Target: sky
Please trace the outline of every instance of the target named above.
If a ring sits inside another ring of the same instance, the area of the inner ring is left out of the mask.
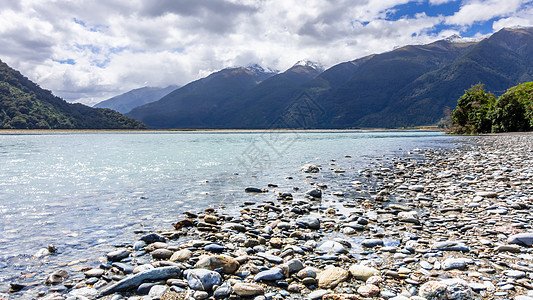
[[[321,64],[326,68],[342,62],[356,59],[369,54],[386,52],[407,44],[424,44],[456,34],[466,37],[482,37],[506,27],[533,26],[533,0],[279,0],[2,0],[0,11],[0,59],[46,89],[70,102],[80,102],[90,105],[135,88],[146,86],[164,87],[172,84],[183,85],[224,68],[258,64],[266,68],[284,71],[300,60],[307,59]]]

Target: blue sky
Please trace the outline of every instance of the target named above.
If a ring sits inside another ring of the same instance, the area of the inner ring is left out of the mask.
[[[0,12],[0,59],[42,86],[67,100],[92,104],[138,87],[151,86],[183,85],[223,68],[256,64],[283,71],[302,59],[316,61],[326,67],[374,53],[381,53],[408,44],[425,44],[454,34],[479,38],[492,34],[504,27],[533,25],[533,0],[336,0],[261,0],[89,0],[67,1],[37,0],[4,0]]]

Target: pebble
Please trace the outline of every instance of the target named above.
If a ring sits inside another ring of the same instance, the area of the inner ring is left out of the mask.
[[[184,272],[185,277],[188,283],[189,287],[195,290],[210,291],[215,285],[219,286],[222,282],[222,278],[220,274],[216,272],[203,269],[189,269]]]
[[[265,292],[263,287],[257,284],[249,283],[242,283],[240,282],[233,285],[233,290],[237,295],[245,297],[251,297],[261,295],[263,295]]]
[[[271,269],[260,272],[259,273],[255,275],[254,280],[257,281],[272,281],[284,278],[283,274],[281,269],[276,267]]]
[[[523,233],[512,235],[508,238],[507,242],[511,244],[516,244],[524,246],[531,247],[533,244],[533,232],[525,232],[527,233]]]
[[[357,289],[357,293],[364,297],[375,297],[380,293],[380,289],[376,286],[372,284],[363,284]]]
[[[371,277],[379,274],[379,271],[373,268],[362,265],[357,264],[353,264],[349,269],[350,274],[356,279],[364,281],[368,280]]]
[[[350,273],[342,268],[337,267],[333,267],[325,270],[319,273],[317,277],[318,283],[319,288],[328,289],[334,288],[340,283],[346,280]]]
[[[441,265],[441,268],[446,271],[448,270],[452,270],[456,269],[458,270],[462,270],[466,268],[466,260],[462,258],[447,258],[449,259],[444,260]]]
[[[315,165],[313,164],[305,164],[305,165],[301,167],[301,171],[305,173],[317,173],[321,170]]]
[[[454,299],[458,300],[467,299],[473,299],[473,295],[472,290],[466,282],[462,280],[458,279],[446,279],[448,280],[436,281],[429,281],[423,284],[420,288],[419,292],[419,296],[426,299]]]
[[[121,261],[122,259],[127,258],[130,254],[130,252],[126,249],[117,249],[117,250],[107,253],[106,256],[108,260],[108,261],[115,262]]]
[[[233,258],[228,256],[220,255],[215,255],[211,256],[206,256],[201,258],[195,265],[196,268],[200,268],[204,269],[213,270],[222,269],[221,271],[227,274],[231,274],[235,272],[239,267],[239,263]]]

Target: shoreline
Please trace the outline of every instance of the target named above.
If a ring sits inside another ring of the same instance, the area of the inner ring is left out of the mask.
[[[423,127],[425,128],[396,129],[378,128],[348,129],[276,129],[26,129],[22,130],[16,129],[0,129],[0,135],[19,134],[40,134],[55,133],[59,134],[66,133],[189,133],[187,132],[196,133],[244,133],[293,132],[313,132],[317,133],[326,132],[400,132],[443,132],[445,131],[438,128]]]
[[[515,235],[526,232],[533,234],[531,210],[533,203],[531,184],[533,177],[533,143],[530,134],[476,136],[466,146],[444,150],[435,149],[413,150],[412,154],[377,163],[361,174],[361,181],[348,188],[345,194],[335,193],[335,182],[318,182],[313,173],[303,173],[309,185],[300,187],[299,191],[278,191],[287,194],[260,191],[276,187],[254,187],[250,194],[250,201],[242,204],[240,217],[228,216],[223,209],[214,208],[199,212],[192,211],[176,219],[175,230],[139,233],[140,240],[107,254],[101,265],[79,269],[86,275],[57,273],[49,278],[55,282],[43,295],[43,299],[64,299],[66,295],[92,298],[109,293],[108,299],[120,299],[117,295],[136,299],[137,294],[150,294],[153,298],[176,299],[220,297],[234,299],[358,299],[371,296],[399,300],[447,293],[448,287],[460,295],[486,299],[524,295],[531,296],[533,269],[533,250]],[[324,164],[318,172],[342,175],[342,166]],[[131,283],[132,273],[144,275],[152,284]],[[117,284],[129,281],[131,291],[123,292]],[[372,187],[363,182],[363,177],[377,184]],[[22,291],[11,294],[15,297],[25,295],[24,285]],[[198,268],[212,269],[219,272],[202,271]],[[326,202],[326,195],[336,197]],[[355,196],[360,193],[370,197]],[[425,160],[417,159],[422,154]]]

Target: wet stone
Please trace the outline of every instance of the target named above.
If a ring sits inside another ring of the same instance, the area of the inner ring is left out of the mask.
[[[122,259],[127,258],[130,254],[130,252],[126,249],[119,249],[114,251],[113,251],[106,254],[108,261],[115,262],[121,261]]]
[[[366,239],[362,241],[361,244],[363,247],[372,248],[376,247],[377,246],[383,246],[384,244],[383,240],[379,239]]]
[[[140,240],[146,242],[144,243],[150,244],[156,242],[165,242],[165,238],[162,236],[156,233],[151,233],[141,237]]]
[[[170,258],[173,254],[173,252],[167,249],[155,249],[151,254],[154,259],[159,259],[166,260]]]

